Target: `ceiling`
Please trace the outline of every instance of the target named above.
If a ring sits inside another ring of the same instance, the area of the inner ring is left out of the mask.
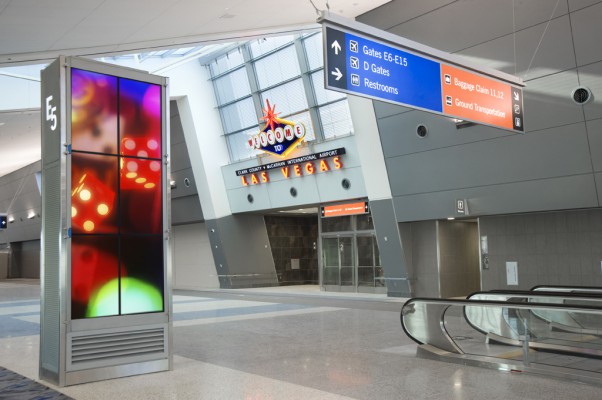
[[[556,79],[544,79],[562,70],[570,78],[575,68],[599,60],[600,14],[599,0],[314,0],[44,0],[0,0],[0,144],[0,176],[40,159],[40,114],[29,106],[7,106],[8,102],[22,105],[39,94],[39,82],[30,82],[29,91],[16,91],[10,82],[23,80],[2,76],[3,72],[18,73],[14,68],[30,68],[29,77],[37,77],[39,69],[35,64],[44,64],[60,55],[73,55],[99,58],[125,54],[143,53],[168,48],[194,47],[217,43],[229,43],[272,34],[297,32],[316,27],[317,9],[324,10],[329,5],[330,11],[348,18],[354,18],[379,28],[438,49],[466,57],[475,63],[516,75],[525,81],[530,95],[546,96],[551,104],[562,101],[576,84],[571,77],[564,86]],[[596,65],[581,68],[578,78],[581,84],[600,90],[602,70]]]
[[[24,62],[39,63],[53,59],[60,55],[99,55],[109,53],[132,52],[169,47],[185,47],[198,43],[239,39],[268,33],[300,29],[315,26],[317,14],[310,0],[113,0],[0,0],[0,66]],[[390,0],[328,0],[330,10],[351,19]],[[326,9],[327,0],[312,0],[318,9]]]
[[[14,89],[16,80],[22,82],[22,78],[15,77],[15,67],[29,65],[27,75],[35,81],[29,83],[28,97],[39,94],[38,69],[32,65],[46,64],[60,55],[88,56],[97,58],[124,54],[141,53],[168,48],[180,48],[235,41],[285,32],[294,32],[316,27],[317,12],[314,6],[323,11],[328,8],[325,0],[293,0],[51,0],[0,0],[0,177],[40,159],[40,110],[21,109],[18,97],[24,94]],[[350,19],[386,3],[390,0],[327,0],[330,11]],[[7,103],[14,102],[14,107]]]

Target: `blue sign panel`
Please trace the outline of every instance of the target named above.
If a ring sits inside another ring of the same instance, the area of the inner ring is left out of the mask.
[[[334,87],[375,98],[392,101],[435,112],[442,112],[440,73],[440,64],[434,61],[405,52],[362,37],[328,27],[326,31],[326,43],[328,47],[328,86]]]
[[[360,96],[394,103],[413,108],[501,128],[520,132],[524,132],[522,97],[522,89],[492,76],[488,76],[466,69],[460,64],[446,63],[408,51],[400,46],[383,44],[376,33],[363,35],[337,29],[324,24],[326,88]]]

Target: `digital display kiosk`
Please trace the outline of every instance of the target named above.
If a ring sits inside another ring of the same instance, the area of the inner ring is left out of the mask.
[[[169,235],[168,134],[167,79],[144,72],[73,57],[61,57],[42,71],[42,214],[42,296],[40,355],[40,377],[61,386],[171,369],[170,347],[171,313]]]

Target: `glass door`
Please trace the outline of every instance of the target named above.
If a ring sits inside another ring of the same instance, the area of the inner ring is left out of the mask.
[[[354,250],[353,239],[352,235],[347,237],[339,237],[339,250],[341,291],[356,291],[356,285],[357,279],[354,258]]]
[[[322,276],[322,286],[329,291],[355,291],[357,284],[357,271],[355,267],[355,253],[353,236],[343,236],[339,237],[322,237],[322,263],[323,267]]]
[[[322,280],[323,278],[322,286],[337,287],[340,285],[340,276],[339,271],[340,267],[339,256],[339,246],[337,237],[326,237],[322,239],[322,249],[323,269]]]

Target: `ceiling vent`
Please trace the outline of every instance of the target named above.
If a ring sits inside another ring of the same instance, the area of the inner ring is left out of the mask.
[[[578,87],[572,91],[572,98],[575,103],[581,105],[583,105],[589,102],[590,102],[593,97],[592,93],[591,92],[588,88],[584,87]]]

